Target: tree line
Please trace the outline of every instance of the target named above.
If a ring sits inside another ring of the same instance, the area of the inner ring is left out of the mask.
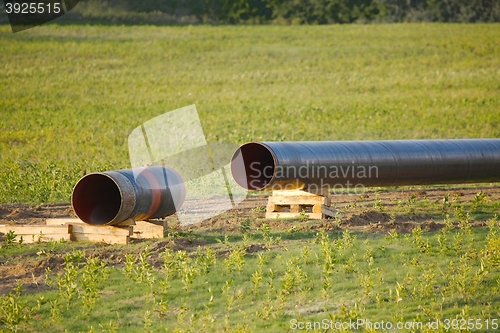
[[[126,17],[133,18],[135,13],[140,15],[135,17],[145,17],[149,15],[169,17],[171,21],[186,22],[188,17],[191,21],[213,23],[236,24],[264,24],[268,23],[287,24],[316,24],[392,22],[500,22],[500,0],[144,0],[140,1],[132,0],[81,0],[80,4],[86,5],[86,12],[92,16],[89,12],[93,5],[103,5],[119,8],[121,13],[126,12],[132,14]]]

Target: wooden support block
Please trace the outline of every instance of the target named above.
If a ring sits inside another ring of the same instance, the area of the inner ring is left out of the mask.
[[[71,240],[76,241],[84,241],[100,243],[113,244],[128,244],[130,240],[130,236],[118,235],[110,235],[82,233],[75,232],[71,234]]]
[[[100,225],[95,225],[89,224],[85,222],[78,218],[48,218],[50,219],[46,219],[46,224],[49,225],[54,225],[75,224],[83,224],[93,226],[102,226]],[[129,219],[116,225],[113,225],[113,227],[128,227],[135,224],[135,222],[133,219]],[[101,225],[104,226],[110,227],[111,226],[105,225]]]
[[[307,197],[311,197],[326,196],[320,194],[312,193],[302,190],[298,189],[293,189],[295,190],[274,190],[273,192],[273,196],[294,196]]]
[[[57,226],[35,225],[0,225],[0,232],[5,233],[11,230],[15,232],[18,235],[27,235],[44,233],[49,234],[68,234],[68,226]]]
[[[94,225],[88,224],[77,218],[58,218],[56,219],[47,219],[46,221],[47,225],[72,225],[72,230],[73,240],[81,240],[97,242],[103,242],[111,244],[126,244],[130,240],[126,240],[126,237],[140,239],[163,238],[165,228],[164,226],[145,221],[135,221],[131,219],[124,222],[119,225],[110,226],[104,225]]]
[[[110,226],[97,226],[85,224],[72,224],[71,232],[73,233],[77,232],[78,233],[92,234],[101,235],[106,235],[127,236],[131,236],[133,232],[133,227],[127,227],[121,228]]]
[[[47,226],[56,225],[75,224],[86,224],[81,219],[77,218],[48,218],[50,219],[46,219],[46,224]]]
[[[125,235],[132,236],[132,226],[116,226],[98,225],[94,225],[88,224],[77,218],[54,218],[50,219],[46,219],[46,224],[52,226],[68,225],[75,226],[72,228],[72,232],[103,235],[107,235],[111,234],[116,235]]]
[[[158,225],[150,222],[144,221],[136,221],[133,227],[133,231],[132,238],[140,239],[163,238],[165,229],[163,225]]]
[[[331,217],[335,217],[339,215],[339,213],[341,218],[343,216],[338,210],[333,208],[329,206],[323,205],[321,205],[321,213],[323,214]]]
[[[322,219],[326,216],[335,216],[336,210],[330,207],[331,202],[326,189],[320,189],[323,195],[312,193],[302,190],[283,190],[273,191],[273,195],[268,198],[268,203],[267,207],[266,218],[277,218],[275,217],[288,218],[299,217],[306,211],[307,216],[312,219]]]
[[[23,239],[23,243],[32,243],[64,240],[69,241],[70,239],[70,226],[57,226],[35,225],[0,225],[0,233],[6,234],[10,231],[13,231],[17,237],[16,236],[15,242],[19,241],[22,236]]]
[[[268,218],[280,218],[287,219],[296,218],[300,216],[300,215],[296,213],[284,212],[267,212],[265,217]],[[306,213],[307,217],[311,219],[322,219],[323,217],[324,216],[320,213]]]
[[[275,204],[271,203],[268,203],[267,207],[267,211],[274,212],[282,212],[285,207],[282,205]]]
[[[71,224],[71,232],[72,240],[80,241],[101,242],[109,244],[128,244],[128,243],[133,232],[133,226],[127,227],[99,226],[95,226],[86,224]]]
[[[71,241],[71,236],[68,232],[68,234],[52,234],[30,235],[21,235],[16,238],[16,241],[20,240],[20,237],[23,237],[23,243],[29,244],[41,242],[49,242],[53,241],[54,242],[67,241],[67,242]]]
[[[319,204],[324,204],[325,202],[325,197],[319,196],[312,197],[306,196],[303,197],[299,196],[273,196],[275,195],[268,197],[268,201],[271,203],[284,205],[282,204],[310,204],[310,205],[318,203]]]
[[[314,213],[322,213],[322,207],[325,205],[319,204],[315,204],[314,206],[313,204],[312,211]]]

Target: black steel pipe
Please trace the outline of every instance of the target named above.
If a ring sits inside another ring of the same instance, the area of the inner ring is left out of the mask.
[[[80,179],[74,188],[72,195],[72,206],[77,216],[86,223],[97,225],[115,225],[130,219],[140,220],[163,217],[174,214],[184,201],[186,192],[183,180],[174,169],[158,166],[150,166],[150,167],[93,173],[86,175]]]
[[[252,190],[275,189],[299,189],[316,190],[322,188],[331,188],[387,186],[500,182],[500,139],[455,139],[453,140],[337,141],[303,142],[253,142],[242,145],[232,156],[231,171],[236,182],[244,188]]]

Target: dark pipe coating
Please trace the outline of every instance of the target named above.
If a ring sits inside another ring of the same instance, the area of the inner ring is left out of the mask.
[[[231,171],[234,179],[242,187],[250,190],[277,189],[296,189],[317,190],[321,188],[332,188],[384,186],[500,182],[500,139],[457,139],[451,140],[343,141],[297,142],[253,142],[242,145],[232,156]]]

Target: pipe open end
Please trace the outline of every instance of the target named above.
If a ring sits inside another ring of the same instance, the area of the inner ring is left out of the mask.
[[[261,190],[267,187],[273,179],[275,174],[276,159],[272,151],[265,145],[258,143],[247,143],[238,148],[234,154],[231,161],[231,170],[233,177],[237,184],[246,189],[253,190]]]
[[[72,198],[72,206],[77,216],[83,221],[90,224],[99,225],[103,225],[113,221],[120,211],[122,199],[121,193],[119,188],[115,181],[105,174],[96,174],[85,175],[76,185],[73,191]]]

